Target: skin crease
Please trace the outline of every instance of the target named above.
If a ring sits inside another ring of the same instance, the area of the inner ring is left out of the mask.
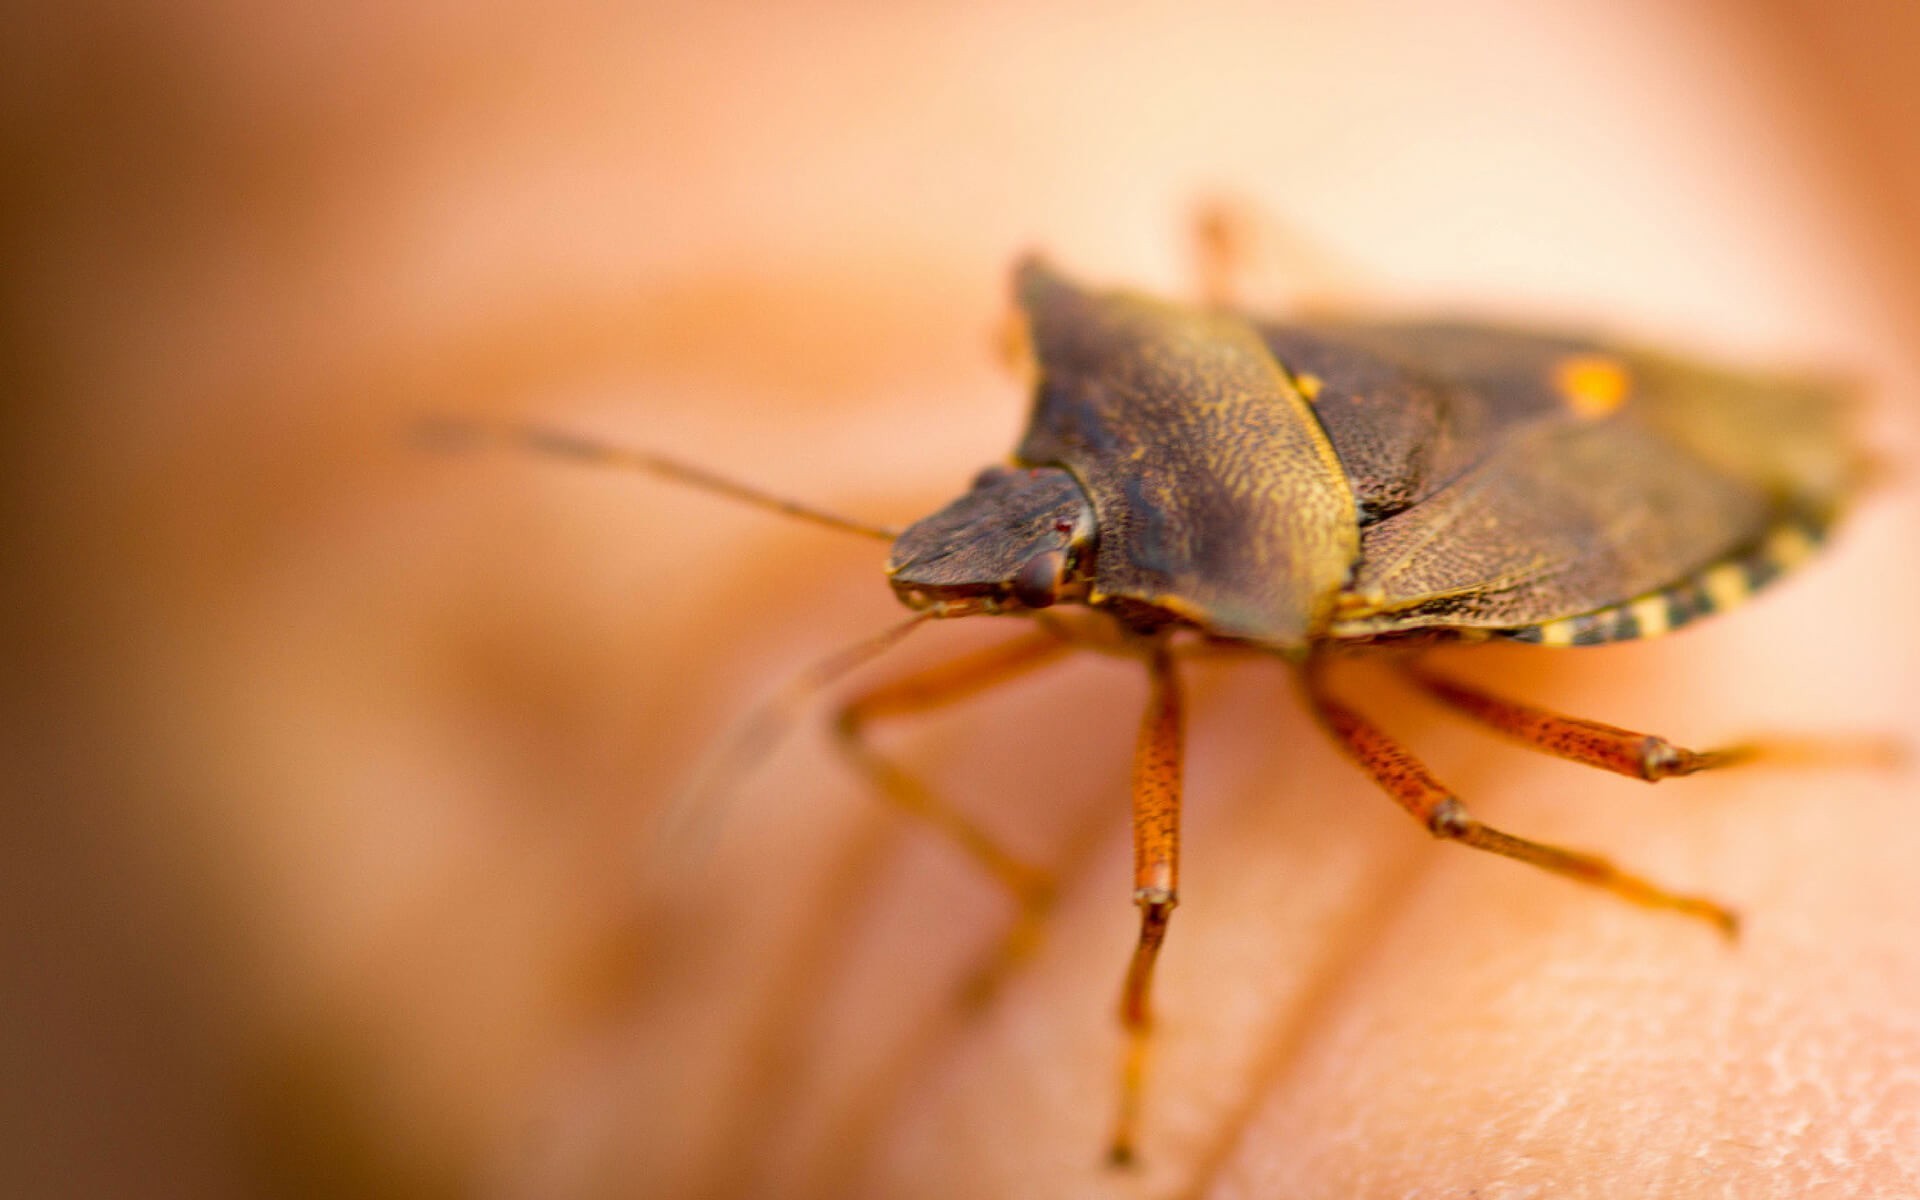
[[[1737,8],[1560,13],[1486,0],[1409,35],[1418,9],[972,12],[517,9],[301,19],[215,5],[107,28],[46,26],[47,105],[29,273],[54,437],[21,475],[50,542],[37,575],[61,621],[42,643],[73,720],[21,761],[89,798],[47,827],[83,851],[36,886],[61,945],[96,969],[28,975],[48,1023],[31,1060],[49,1079],[34,1163],[117,1189],[179,1178],[180,1195],[257,1188],[480,1195],[1900,1196],[1920,1191],[1920,833],[1911,774],[1752,768],[1648,786],[1532,755],[1448,716],[1361,663],[1335,685],[1408,743],[1483,819],[1732,903],[1747,919],[1741,943],[1492,857],[1434,843],[1326,743],[1278,663],[1189,662],[1182,896],[1157,973],[1158,1025],[1137,1171],[1100,1168],[1122,1048],[1114,1010],[1134,931],[1124,788],[1146,681],[1138,664],[1089,654],[875,738],[1027,859],[1058,867],[1061,898],[1038,949],[977,1012],[955,1000],[1012,907],[952,853],[867,801],[820,731],[828,700],[689,834],[666,810],[737,718],[806,665],[903,617],[878,576],[885,548],[655,483],[500,455],[426,456],[402,436],[420,413],[519,414],[673,453],[810,501],[898,523],[934,510],[1014,442],[1025,397],[991,352],[1014,255],[1039,246],[1075,276],[1191,295],[1184,224],[1195,196],[1218,183],[1314,233],[1322,249],[1252,254],[1249,299],[1441,303],[1579,318],[1751,362],[1837,362],[1883,394],[1869,428],[1893,470],[1818,561],[1751,606],[1664,641],[1556,653],[1510,646],[1441,660],[1478,684],[1700,748],[1759,730],[1920,735],[1911,398],[1919,381],[1899,313],[1912,279],[1886,274],[1806,104]],[[835,695],[1017,632],[982,618],[919,631]],[[97,1136],[128,1147],[104,1165],[81,1152]]]

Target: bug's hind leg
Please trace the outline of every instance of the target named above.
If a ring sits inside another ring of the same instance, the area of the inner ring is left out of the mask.
[[[1345,752],[1374,778],[1395,800],[1435,836],[1512,858],[1603,888],[1637,904],[1676,911],[1712,922],[1729,939],[1738,934],[1738,918],[1732,911],[1711,900],[1674,893],[1616,867],[1602,857],[1518,838],[1482,823],[1413,756],[1370,721],[1329,694],[1319,671],[1309,668],[1305,685],[1313,712]]]
[[[870,745],[866,729],[875,720],[926,712],[957,702],[1055,660],[1070,644],[1057,633],[1042,627],[1021,638],[884,683],[849,701],[839,710],[834,725],[838,743],[849,760],[892,806],[930,827],[962,851],[1010,894],[1017,904],[1017,917],[997,948],[968,981],[964,996],[971,1005],[986,1001],[1012,966],[1033,950],[1054,896],[1053,877],[1006,850],[986,831]]]
[[[1688,750],[1662,738],[1519,703],[1458,681],[1414,660],[1400,664],[1401,674],[1445,706],[1537,750],[1569,760],[1651,782],[1756,760],[1814,765],[1890,765],[1900,758],[1900,747],[1883,739],[1767,738],[1705,751]]]

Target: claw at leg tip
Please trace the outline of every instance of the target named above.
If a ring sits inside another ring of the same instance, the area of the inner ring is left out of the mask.
[[[1741,935],[1741,919],[1738,913],[1728,909],[1716,908],[1713,912],[1712,916],[1722,935],[1729,944],[1737,944]]]

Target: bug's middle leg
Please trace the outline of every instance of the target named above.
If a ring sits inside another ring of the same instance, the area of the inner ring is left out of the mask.
[[[1738,935],[1738,916],[1713,900],[1671,892],[1617,867],[1603,857],[1518,838],[1480,822],[1417,759],[1366,718],[1329,694],[1320,668],[1309,667],[1305,674],[1306,692],[1315,715],[1343,749],[1412,816],[1421,821],[1434,836],[1522,861],[1605,889],[1640,905],[1672,910],[1710,921],[1728,938]]]
[[[838,744],[848,759],[891,805],[941,834],[971,859],[1012,896],[1018,907],[1014,924],[988,960],[967,984],[966,997],[972,1004],[986,1000],[1009,968],[1033,949],[1056,889],[1051,875],[1012,854],[969,817],[949,805],[919,780],[873,748],[867,737],[868,726],[876,720],[922,713],[952,704],[1056,660],[1071,644],[1059,633],[1043,626],[1020,638],[882,684],[848,701],[833,721]]]

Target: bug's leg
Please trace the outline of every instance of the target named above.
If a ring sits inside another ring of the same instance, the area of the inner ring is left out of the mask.
[[[1315,715],[1345,751],[1434,836],[1523,861],[1605,889],[1640,905],[1672,910],[1710,921],[1728,938],[1738,935],[1738,917],[1712,900],[1674,893],[1622,870],[1598,856],[1525,840],[1481,823],[1412,755],[1368,720],[1330,695],[1319,670],[1310,667],[1305,675],[1307,693]]]
[[[1242,206],[1217,198],[1212,198],[1197,206],[1193,219],[1192,247],[1196,285],[1202,302],[1212,307],[1230,308],[1242,300],[1249,250],[1249,224]]]
[[[1141,928],[1123,986],[1120,1013],[1126,1039],[1117,1122],[1109,1151],[1110,1162],[1123,1166],[1133,1162],[1151,1027],[1150,991],[1155,964],[1173,910],[1177,904],[1178,832],[1181,798],[1183,746],[1182,701],[1173,659],[1163,642],[1150,659],[1150,699],[1137,741],[1132,778],[1132,813],[1135,873],[1134,901],[1141,911]]]
[[[1196,285],[1202,302],[1211,307],[1232,308],[1271,298],[1274,291],[1292,299],[1289,307],[1305,311],[1333,313],[1355,309],[1354,297],[1364,284],[1362,273],[1311,238],[1248,201],[1230,196],[1214,195],[1195,206],[1191,237]]]
[[[1011,894],[1018,906],[1015,922],[992,956],[967,984],[966,997],[972,1004],[986,1000],[1008,969],[1033,949],[1055,891],[1051,875],[1009,853],[992,836],[870,745],[866,729],[874,720],[926,712],[954,703],[1052,661],[1071,645],[1056,630],[1042,627],[1020,638],[884,683],[849,701],[839,711],[833,724],[842,751],[890,804],[943,835]]]
[[[1399,666],[1403,675],[1447,707],[1535,749],[1576,762],[1651,782],[1756,760],[1784,763],[1886,765],[1898,759],[1898,746],[1879,739],[1816,739],[1770,738],[1699,752],[1673,745],[1666,739],[1519,703],[1450,678],[1412,660]]]

